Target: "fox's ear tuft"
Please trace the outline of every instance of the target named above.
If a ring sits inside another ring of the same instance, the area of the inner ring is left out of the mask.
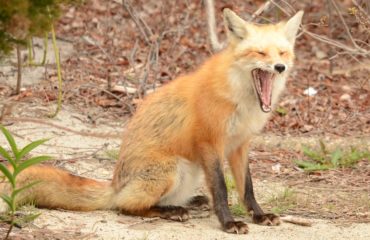
[[[293,44],[294,44],[295,40],[299,27],[301,23],[304,12],[302,10],[298,12],[293,16],[293,17],[288,20],[284,27],[284,30],[287,37],[289,41]]]
[[[236,13],[231,10],[227,8],[226,7],[223,11],[224,20],[225,26],[227,30],[228,36],[229,38],[232,37],[236,39],[241,40],[245,38],[247,34],[246,21],[239,17]]]

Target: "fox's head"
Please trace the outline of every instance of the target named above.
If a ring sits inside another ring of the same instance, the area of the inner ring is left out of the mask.
[[[277,24],[257,25],[245,21],[229,9],[224,9],[224,19],[228,37],[229,47],[232,51],[234,60],[231,66],[231,73],[234,77],[230,79],[235,87],[254,92],[257,98],[263,112],[270,112],[272,107],[278,96],[284,88],[287,75],[292,67],[294,58],[294,46],[295,40],[303,14],[301,10],[286,22],[281,22]]]

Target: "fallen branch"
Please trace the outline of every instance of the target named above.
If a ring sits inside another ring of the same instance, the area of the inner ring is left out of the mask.
[[[298,225],[303,226],[308,226],[308,227],[312,226],[313,223],[310,220],[299,217],[294,216],[290,215],[286,215],[288,216],[281,216],[280,218],[282,221]]]

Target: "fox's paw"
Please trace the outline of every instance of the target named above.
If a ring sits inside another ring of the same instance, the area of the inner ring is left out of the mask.
[[[280,225],[281,221],[280,222],[280,217],[274,214],[270,214],[272,213],[268,214],[258,215],[253,215],[253,222],[260,225],[273,226],[275,226]]]
[[[160,210],[160,217],[166,219],[183,222],[188,220],[189,219],[189,215],[188,210],[182,207],[178,206],[168,206],[164,207],[161,207]]]
[[[245,223],[241,221],[229,221],[231,222],[227,222],[224,227],[224,231],[228,233],[241,234],[247,234],[248,232],[248,225]]]
[[[202,195],[198,195],[191,198],[187,205],[190,209],[197,210],[210,210],[209,199],[207,196]]]

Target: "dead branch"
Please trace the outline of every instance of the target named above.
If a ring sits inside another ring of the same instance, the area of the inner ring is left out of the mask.
[[[282,221],[298,225],[303,226],[308,226],[308,227],[312,226],[313,223],[310,220],[295,216],[289,215],[285,216],[280,217],[280,218]]]
[[[334,40],[322,35],[316,34],[307,30],[303,28],[302,27],[302,32],[306,34],[315,39],[325,43],[331,45],[348,52],[348,53],[356,55],[370,56],[370,51],[368,51],[362,48],[353,48],[342,43]]]
[[[145,41],[150,48],[147,59],[145,65],[143,76],[140,80],[140,84],[139,89],[141,91],[137,91],[138,97],[141,97],[141,94],[144,95],[146,94],[146,86],[150,71],[154,65],[157,65],[159,53],[159,37],[153,33],[153,32],[145,21],[135,13],[133,9],[127,0],[122,0],[122,5],[126,10],[129,14],[136,25],[139,29],[143,36]]]
[[[356,7],[359,11],[361,11],[364,16],[370,21],[370,16],[366,11],[366,10],[362,8],[360,4],[355,0],[352,0],[352,2]],[[369,5],[370,7],[370,4]]]
[[[331,0],[332,4],[334,7],[344,27],[346,32],[352,43],[357,49],[360,48],[357,44],[353,38],[351,33],[350,32],[349,28],[343,17],[337,4],[335,1]]]
[[[17,59],[17,81],[15,93],[17,96],[20,92],[22,76],[22,66],[21,51],[20,49],[21,47],[18,43],[16,47]]]
[[[351,47],[338,41],[336,41],[325,36],[320,35],[314,33],[307,30],[302,26],[301,28],[302,32],[306,34],[315,39],[343,50],[349,52],[347,53],[353,55],[370,56],[370,51],[367,50],[358,46],[356,42],[353,38],[345,21],[337,5],[335,5],[336,12],[337,12],[343,23],[347,33],[351,39],[352,44],[353,43],[354,47]],[[283,8],[277,1],[273,1],[273,4],[280,8],[278,9],[283,9]],[[291,16],[286,11],[282,11],[288,16]],[[331,0],[332,4],[336,4],[335,1]]]
[[[281,6],[277,3],[280,1],[276,0],[271,0],[267,1],[258,9],[253,13],[250,19],[247,20],[252,21],[254,20],[262,14],[262,13],[270,11],[274,6],[277,7],[286,14],[288,15],[290,14],[286,12],[284,8],[280,7]]]
[[[153,36],[153,32],[151,30],[142,18],[137,16],[134,12],[131,6],[127,0],[122,0],[122,5],[126,10],[127,11],[134,22],[139,29],[143,36],[146,43],[149,44],[151,43],[151,36]]]
[[[213,51],[219,51],[224,47],[224,43],[220,43],[216,31],[216,24],[215,11],[214,0],[206,0],[205,3],[206,10],[207,16],[208,32],[210,40],[211,47]]]
[[[208,33],[212,50],[216,52],[221,50],[222,49],[226,46],[225,42],[221,43],[218,38],[217,34],[216,25],[215,8],[214,4],[214,0],[206,0],[205,5],[207,16]],[[279,0],[270,0],[265,2],[262,6],[255,11],[248,20],[249,21],[253,21],[263,13],[268,11],[273,7],[272,4],[277,4],[275,3]]]

